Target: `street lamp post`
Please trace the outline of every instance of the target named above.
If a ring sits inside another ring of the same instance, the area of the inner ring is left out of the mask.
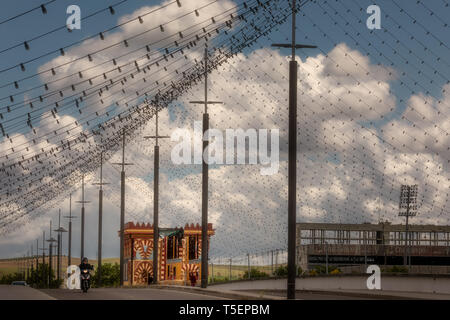
[[[153,283],[156,284],[158,283],[158,252],[159,230],[159,146],[158,141],[162,138],[169,138],[169,136],[160,136],[158,130],[158,110],[155,106],[155,119],[156,123],[154,136],[144,136],[145,139],[155,139],[154,154],[154,192],[153,215]],[[149,105],[147,99],[145,102]]]
[[[124,278],[124,232],[125,210],[125,165],[132,165],[132,163],[125,163],[125,127],[122,130],[122,163],[112,163],[115,165],[121,165],[121,194],[120,217],[120,264],[119,268],[120,272],[120,286],[123,286]]]
[[[52,265],[53,261],[52,256],[53,243],[57,240],[52,237],[52,221],[50,221],[50,236],[48,240],[45,241],[49,242],[49,266],[48,283],[48,287],[50,288],[52,280]]]
[[[101,286],[102,282],[102,224],[103,202],[103,185],[106,185],[110,183],[104,182],[103,181],[103,152],[101,152],[100,157],[100,182],[98,183],[94,183],[94,185],[98,185],[99,187],[99,205],[98,228],[98,265],[97,269],[98,279],[98,286]]]
[[[71,206],[72,200],[72,195],[70,194],[69,212],[69,216],[66,216],[64,217],[69,219],[68,244],[68,266],[72,265],[71,264],[71,257],[72,239],[72,219],[77,218],[74,216],[72,216]]]
[[[296,24],[296,1],[292,0],[292,44],[272,44],[273,47],[291,48],[292,52],[291,60],[289,64],[289,138],[288,143],[289,147],[288,156],[288,239],[288,268],[287,299],[295,299],[295,277],[296,273],[295,262],[296,219],[296,198],[297,152],[297,73],[298,65],[295,59],[295,50],[301,48],[317,48],[316,46],[308,45],[296,44],[295,30]]]
[[[53,231],[56,231],[58,233],[57,240],[57,280],[59,281],[61,277],[61,263],[62,243],[62,233],[67,232],[67,230],[62,227],[61,226],[61,213],[59,208],[58,227],[59,228]]]
[[[207,159],[205,159],[205,152],[208,146],[209,139],[205,139],[205,134],[209,128],[209,123],[208,104],[222,104],[222,102],[216,101],[208,101],[208,80],[207,76],[208,72],[208,51],[205,47],[204,54],[204,77],[205,81],[204,86],[204,101],[189,101],[193,104],[203,104],[204,106],[202,136],[203,143],[202,156],[202,245],[201,268],[201,287],[206,289],[208,281],[208,209],[208,188],[209,182],[208,171],[209,169]]]
[[[80,263],[84,257],[84,243],[85,223],[85,206],[83,206],[87,203],[90,203],[90,201],[85,201],[84,193],[84,172],[82,175],[82,199],[81,201],[77,201],[77,203],[79,203],[82,205],[81,210],[81,239],[80,258]]]

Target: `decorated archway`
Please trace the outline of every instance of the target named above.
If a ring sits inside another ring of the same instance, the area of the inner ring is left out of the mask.
[[[151,261],[140,261],[142,262],[138,262],[135,268],[133,278],[133,282],[136,284],[148,284],[148,279],[150,276],[153,277],[153,267]]]

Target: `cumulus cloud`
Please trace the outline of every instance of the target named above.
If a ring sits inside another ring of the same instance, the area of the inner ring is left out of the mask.
[[[401,222],[397,216],[399,186],[406,183],[419,184],[421,214],[415,221],[422,223],[448,223],[445,211],[449,188],[448,153],[449,139],[441,133],[450,130],[448,116],[444,116],[444,106],[450,103],[447,86],[441,99],[419,95],[411,96],[404,116],[414,122],[416,127],[400,117],[379,128],[372,126],[364,126],[361,122],[378,120],[388,115],[397,104],[389,83],[397,78],[397,70],[373,64],[368,57],[342,43],[328,53],[309,57],[299,63],[298,112],[299,116],[297,220],[303,222],[376,222],[380,219]],[[209,219],[217,230],[211,244],[211,257],[225,257],[286,247],[287,233],[287,91],[288,59],[277,51],[265,48],[255,50],[247,54],[238,54],[210,75],[209,99],[224,102],[209,108],[210,127],[222,130],[230,128],[280,129],[280,167],[278,173],[271,176],[260,176],[260,165],[233,165],[211,166],[209,173]],[[170,159],[171,150],[176,143],[163,138],[160,142],[160,222],[163,227],[183,226],[187,223],[201,223],[201,165],[174,165]],[[135,164],[126,168],[127,176],[127,196],[126,221],[153,222],[153,152],[154,140],[146,140],[142,136],[155,134],[153,119],[140,132],[139,136],[126,146],[126,160]],[[104,178],[112,183],[105,188],[105,235],[106,255],[118,256],[118,216],[120,201],[119,169],[110,164],[121,161],[121,153],[117,152],[104,166]],[[189,100],[203,100],[203,87],[201,83],[160,113],[160,134],[169,135],[173,130],[181,128],[193,133],[194,120],[201,121],[203,106],[189,104]],[[95,258],[96,230],[96,207],[97,189],[91,186],[86,189],[87,197],[94,202],[89,205],[88,234],[89,254]],[[123,40],[143,28],[138,22],[126,26],[119,32],[105,38],[105,43]],[[51,63],[87,54],[92,48],[104,46],[100,40],[74,49]],[[168,7],[156,20],[144,19],[144,26],[158,25],[182,12]],[[145,43],[161,38],[159,29],[140,40],[130,41],[129,45],[139,47]],[[75,63],[79,69],[113,57],[103,53],[93,57],[94,63],[85,60]],[[185,24],[168,26],[166,32],[176,31],[198,20],[194,15],[186,18]],[[233,3],[225,1],[208,10],[206,16],[230,7]],[[197,2],[181,7],[184,13],[198,6]],[[144,7],[131,15],[141,14],[155,7]],[[91,176],[86,179],[91,182],[99,177]],[[42,81],[49,81],[48,75],[44,75]],[[78,190],[74,196],[79,200],[80,194]],[[66,199],[61,205],[68,208]],[[60,121],[75,121],[69,118]],[[122,22],[130,17],[122,17]]]

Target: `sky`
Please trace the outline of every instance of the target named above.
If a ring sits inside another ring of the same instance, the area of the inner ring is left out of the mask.
[[[381,10],[381,30],[369,30],[366,25],[368,1],[347,0],[339,2],[313,1],[305,3],[297,17],[297,43],[318,45],[318,49],[297,50],[298,72],[298,124],[297,221],[308,222],[376,223],[381,220],[399,224],[398,203],[400,184],[419,184],[419,212],[411,223],[448,225],[450,119],[448,18],[450,11],[444,0],[418,1],[402,0],[376,1]],[[287,247],[287,112],[289,50],[272,48],[271,43],[290,42],[290,17],[251,46],[229,59],[210,74],[208,96],[224,103],[210,108],[210,126],[222,130],[231,128],[280,129],[280,167],[277,174],[265,177],[260,174],[261,165],[218,165],[210,167],[209,196],[209,218],[217,232],[211,241],[211,259],[255,254]],[[14,144],[31,144],[33,131],[25,125],[27,115],[21,109],[5,110],[11,103],[26,104],[43,89],[30,90],[67,75],[65,79],[50,85],[50,91],[65,87],[79,81],[79,70],[94,68],[83,72],[83,80],[111,70],[110,65],[102,63],[147,43],[153,44],[151,52],[161,53],[167,42],[157,26],[165,24],[164,34],[177,33],[205,17],[215,16],[226,10],[231,13],[242,1],[181,0],[181,8],[170,1],[129,0],[115,7],[115,15],[107,11],[82,21],[81,30],[60,30],[29,43],[30,50],[25,50],[23,42],[65,24],[69,1],[59,0],[46,6],[48,12],[45,16],[38,10],[0,25],[0,100],[4,120],[0,120],[14,140],[13,147],[5,136],[0,138],[0,162],[13,163]],[[2,228],[0,236],[0,258],[24,255],[42,236],[42,231],[49,232],[49,221],[58,222],[58,209],[65,217],[69,210],[69,194],[72,193],[72,213],[78,217],[74,222],[73,253],[79,252],[79,219],[81,192],[81,182],[53,181],[50,173],[59,169],[44,162],[45,178],[28,186],[23,182],[24,198],[11,205],[5,205],[8,175],[0,172],[2,180],[0,204],[1,221],[9,221],[10,228]],[[176,165],[171,162],[171,152],[176,142],[163,140],[160,149],[160,221],[162,228],[201,222],[201,165]],[[155,124],[152,117],[126,145],[127,160],[135,165],[126,167],[126,221],[152,222],[153,206],[153,142],[142,137],[154,134]],[[111,151],[104,165],[104,179],[112,184],[105,186],[103,254],[107,257],[117,257],[119,250],[120,175],[118,167],[111,164],[121,161],[121,154]],[[201,121],[202,107],[188,102],[203,99],[203,83],[193,86],[160,113],[160,134],[169,134],[180,127],[192,132],[195,121]],[[91,184],[99,179],[97,169],[86,175],[86,229],[86,252],[89,258],[97,258],[97,233],[98,187]],[[51,132],[84,117],[73,107],[57,113],[56,119],[44,114],[32,121],[38,132]],[[28,201],[26,189],[52,182],[59,186],[58,192],[36,210],[29,211],[20,203]],[[3,1],[0,22],[43,3],[34,1]],[[83,17],[121,1],[77,1]],[[97,52],[109,43],[120,42],[148,28],[156,29],[130,41],[128,45]],[[105,33],[105,40],[100,40],[97,33],[154,10],[142,23],[136,21]],[[65,50],[64,56],[57,52],[25,64],[25,72],[18,67],[4,70],[76,42],[80,42]],[[186,61],[193,65],[202,59],[201,49],[193,48],[186,53]],[[59,68],[54,76],[48,69],[91,53],[93,60],[81,59]],[[91,112],[100,112],[105,106],[97,99],[84,107]],[[177,64],[154,74],[154,80],[176,72]],[[71,131],[77,133],[105,119],[100,116],[89,124]],[[82,145],[70,151],[70,156],[87,155]],[[10,83],[36,73],[41,75],[20,82],[20,89]],[[125,110],[104,98],[112,113]],[[131,92],[141,90],[143,84],[129,80]],[[17,170],[13,174],[29,179],[34,172]],[[30,146],[30,150],[20,151],[24,156],[39,152],[39,148]],[[102,143],[92,136],[89,141],[94,148]],[[72,90],[78,93],[89,85],[84,83]],[[120,62],[133,61],[136,57],[124,56]],[[2,50],[23,43],[19,47],[6,51]],[[164,24],[184,14],[180,20]],[[192,12],[195,8],[201,13],[198,17]],[[13,103],[8,96],[17,94]],[[59,97],[49,97],[53,103]]]

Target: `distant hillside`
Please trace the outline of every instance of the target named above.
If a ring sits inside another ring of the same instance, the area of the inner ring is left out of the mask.
[[[17,259],[0,259],[0,276],[4,274],[14,273],[15,272],[19,272],[19,267],[23,268],[25,260],[27,259],[21,258]],[[101,263],[109,263],[113,264],[115,263],[119,263],[120,258],[104,258]],[[67,269],[68,263],[68,257],[63,255],[61,261],[63,270]],[[72,257],[71,263],[76,265],[80,264],[80,257]],[[89,263],[97,267],[98,263],[96,260],[89,259]],[[56,271],[56,258],[54,255],[53,260],[53,266]],[[39,263],[42,263],[42,255],[39,258]],[[46,263],[48,263],[48,255],[45,258]],[[33,263],[35,260],[33,258]],[[31,263],[31,260],[28,262]]]

